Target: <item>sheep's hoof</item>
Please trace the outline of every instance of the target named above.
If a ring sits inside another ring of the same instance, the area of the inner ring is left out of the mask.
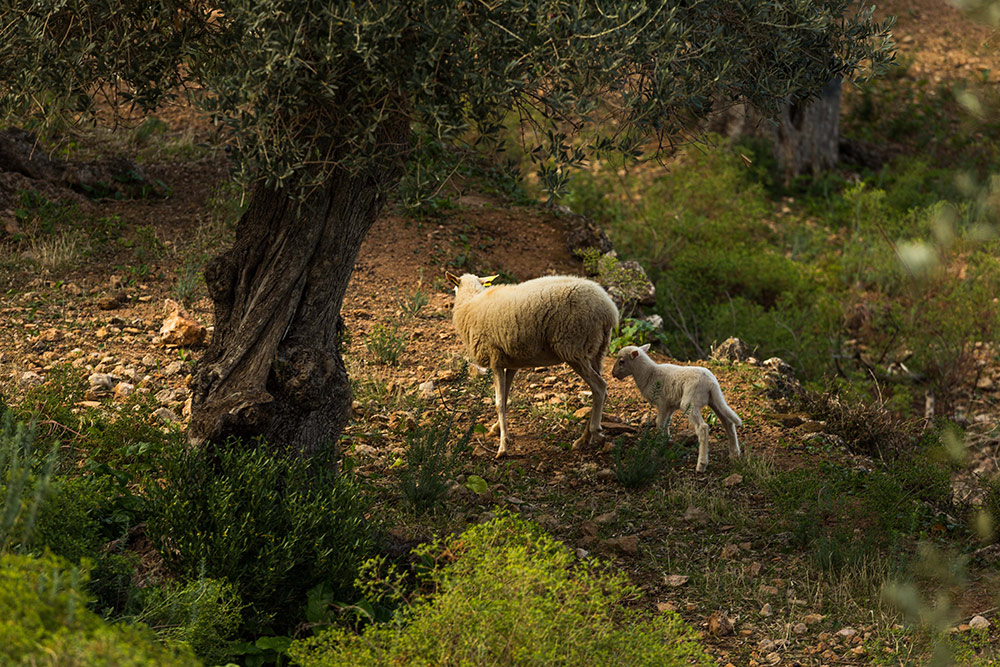
[[[705,472],[707,468],[707,464],[703,463],[698,463],[696,467],[696,473],[703,473]]]
[[[499,429],[499,420],[491,425],[487,431],[487,435],[491,436],[496,435]]]
[[[507,455],[506,449],[498,449],[494,459],[498,459],[503,458]]]
[[[571,450],[576,450],[587,447],[591,445],[595,446],[599,446],[604,443],[605,439],[603,432],[593,433],[586,431],[573,443]]]

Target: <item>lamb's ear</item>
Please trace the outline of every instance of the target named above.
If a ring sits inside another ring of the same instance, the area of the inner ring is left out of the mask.
[[[651,344],[648,343],[640,347],[640,350],[644,352],[648,353],[650,348]]]
[[[449,282],[456,286],[460,286],[460,278],[457,276],[447,271],[446,272],[446,277]]]
[[[488,276],[479,278],[480,283],[485,287],[491,286],[492,282],[499,277],[499,274]]]
[[[633,349],[630,353],[630,357],[633,359],[637,358],[639,354],[639,350],[637,349]]]

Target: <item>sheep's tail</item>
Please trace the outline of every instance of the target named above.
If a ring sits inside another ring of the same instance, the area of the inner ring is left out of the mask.
[[[710,392],[711,406],[716,413],[722,418],[738,426],[742,426],[742,419],[728,406],[717,380],[712,387]]]

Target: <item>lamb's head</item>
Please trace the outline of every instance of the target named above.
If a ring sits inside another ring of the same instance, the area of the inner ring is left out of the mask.
[[[632,375],[634,371],[635,365],[640,356],[646,356],[651,344],[646,344],[640,347],[632,346],[626,346],[620,349],[617,355],[617,358],[612,370],[612,375],[617,379],[622,380]]]
[[[446,277],[455,287],[456,304],[466,300],[485,290],[499,276],[497,275],[482,277],[467,273],[459,277],[449,272],[446,272]]]

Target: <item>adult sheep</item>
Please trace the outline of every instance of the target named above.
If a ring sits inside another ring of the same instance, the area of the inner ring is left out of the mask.
[[[611,331],[618,325],[618,310],[603,288],[590,280],[567,276],[548,276],[513,285],[488,286],[489,281],[468,273],[460,277],[446,272],[447,277],[455,286],[454,324],[473,363],[493,370],[498,419],[489,432],[499,429],[501,438],[496,457],[506,455],[508,441],[506,411],[508,395],[517,369],[566,363],[587,382],[592,391],[593,407],[587,427],[572,448],[604,442],[601,420],[608,386],[602,376],[603,360],[609,346]]]

